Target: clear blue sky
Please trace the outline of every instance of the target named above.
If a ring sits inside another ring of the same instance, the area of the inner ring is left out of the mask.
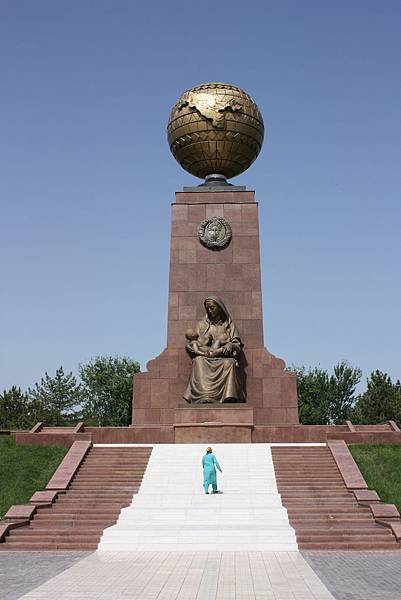
[[[169,153],[165,130],[170,109],[182,91],[205,81],[223,81],[239,85],[254,97],[264,116],[266,128],[265,146],[252,168],[232,182],[255,189],[260,206],[261,247],[266,346],[289,364],[331,367],[342,358],[362,368],[365,377],[376,368],[400,378],[401,314],[400,235],[401,207],[401,3],[397,0],[276,1],[180,2],[2,0],[0,7],[0,219],[0,389],[16,384],[26,388],[61,365],[76,372],[78,364],[100,354],[127,354],[145,364],[165,347],[170,223],[170,205],[181,186],[201,183],[181,169]]]

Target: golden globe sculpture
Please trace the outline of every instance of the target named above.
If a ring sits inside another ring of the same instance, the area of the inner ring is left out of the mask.
[[[233,85],[222,83],[205,83],[184,92],[171,110],[167,128],[168,140],[172,154],[184,169],[197,177],[216,180],[234,177],[245,171],[256,159],[261,149],[264,136],[264,125],[262,116],[258,107],[252,98],[243,90]]]

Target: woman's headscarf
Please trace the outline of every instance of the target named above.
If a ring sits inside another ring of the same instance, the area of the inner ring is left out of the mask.
[[[213,296],[208,296],[204,301],[205,310],[206,308],[206,301],[212,301],[218,305],[222,313],[223,324],[229,337],[231,342],[237,341],[242,348],[242,344],[239,333],[232,319],[230,314],[221,298]],[[207,333],[212,323],[209,318],[206,310],[206,314],[202,320],[199,325],[202,325],[201,330],[203,334]]]

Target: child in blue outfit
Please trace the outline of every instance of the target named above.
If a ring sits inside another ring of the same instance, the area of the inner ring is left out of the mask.
[[[217,486],[216,471],[216,467],[222,474],[222,470],[215,456],[213,455],[211,447],[208,447],[205,454],[202,459],[204,482],[203,486],[206,494],[208,494],[209,486],[212,486],[213,493],[218,493]]]

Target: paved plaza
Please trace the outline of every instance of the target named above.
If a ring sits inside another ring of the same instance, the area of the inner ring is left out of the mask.
[[[84,558],[35,589],[20,597],[32,600],[195,600],[327,600],[333,598],[299,552],[115,552],[102,552],[98,551]],[[18,554],[13,555],[18,562]]]
[[[16,600],[20,598],[35,600],[222,600],[318,600],[334,598],[338,600],[401,600],[401,554],[388,552],[302,552],[276,553],[270,552],[172,553],[140,552],[126,554],[87,552],[53,553],[1,552],[0,557],[0,600]]]
[[[8,552],[4,551],[0,553],[0,600],[16,600],[28,592],[36,588],[70,567],[90,554],[89,552]]]
[[[363,552],[308,552],[302,551],[303,555],[320,579],[338,600],[401,600],[401,552],[373,552],[369,551]]]

